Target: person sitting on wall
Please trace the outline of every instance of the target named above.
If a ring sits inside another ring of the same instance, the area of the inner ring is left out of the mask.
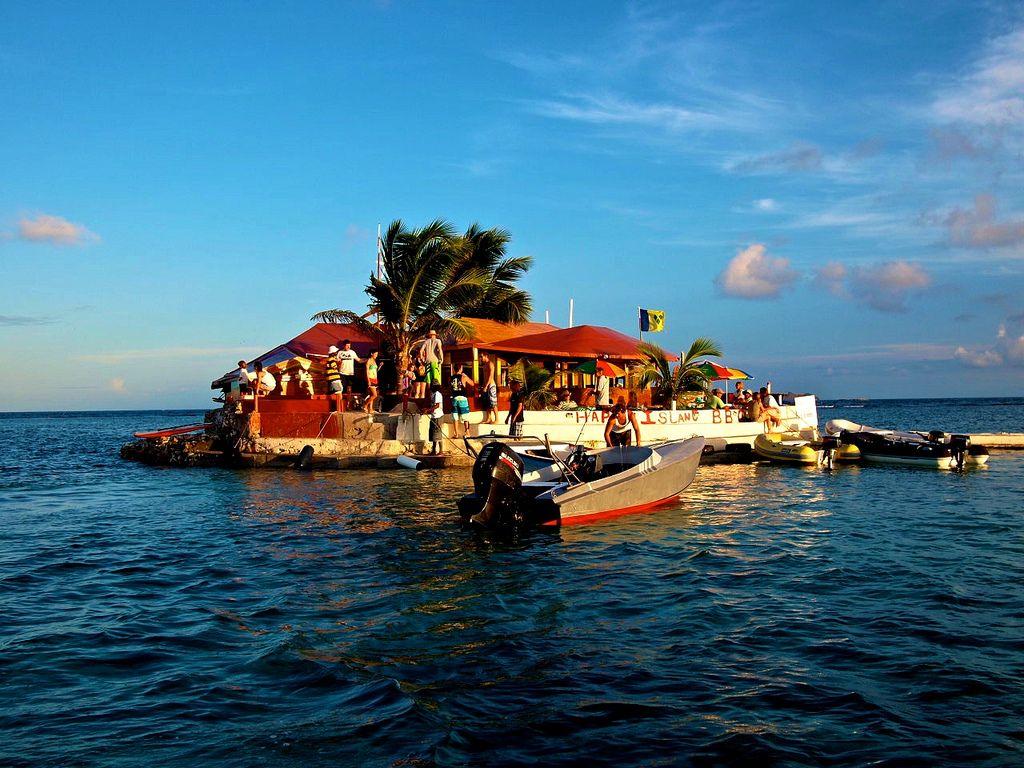
[[[760,405],[760,410],[759,417],[755,420],[766,422],[770,428],[779,428],[782,422],[780,410],[777,401],[771,396],[766,387],[762,387],[755,399]]]
[[[605,428],[605,439],[607,447],[632,445],[634,434],[636,446],[640,446],[640,429],[634,412],[628,409],[624,399],[620,397],[612,409]]]
[[[580,406],[571,398],[571,394],[568,389],[562,388],[558,394],[558,399],[555,407],[559,410],[575,410]]]
[[[268,370],[264,370],[262,362],[257,361],[254,365],[255,379],[254,379],[256,390],[259,396],[265,396],[274,391],[277,386],[277,382],[272,373]]]
[[[719,388],[712,388],[708,397],[705,402],[705,407],[709,409],[720,409],[725,408],[725,404],[721,397],[724,391]]]

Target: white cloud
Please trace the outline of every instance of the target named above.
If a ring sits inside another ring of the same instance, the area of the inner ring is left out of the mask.
[[[1008,333],[1005,326],[1000,326],[994,343],[989,345],[970,348],[958,347],[954,353],[956,358],[967,367],[982,368],[1003,367],[1001,366],[1024,367],[1024,335],[1015,336]]]
[[[74,223],[62,217],[44,214],[39,214],[34,218],[22,217],[18,224],[18,237],[23,240],[34,242],[48,242],[59,245],[80,245],[85,243],[98,241],[99,237],[82,225]]]
[[[732,164],[730,170],[742,173],[791,172],[801,172],[816,171],[822,168],[824,155],[820,147],[809,143],[799,142],[784,150],[746,158]]]
[[[1017,29],[992,41],[987,50],[961,79],[944,90],[932,104],[932,114],[941,121],[979,126],[1018,126],[1024,122],[1024,29]]]
[[[779,209],[779,205],[777,201],[771,198],[762,198],[754,200],[753,205],[754,209],[761,212],[774,212]]]
[[[769,256],[764,244],[756,243],[737,253],[715,280],[722,293],[729,296],[748,299],[774,298],[779,296],[782,290],[796,280],[798,275],[790,266],[788,259]]]
[[[48,316],[7,315],[0,315],[0,327],[12,327],[35,326],[52,324],[56,322],[55,318]]]
[[[657,128],[674,133],[697,128],[726,127],[731,121],[724,115],[674,104],[658,103],[641,103],[612,96],[600,96],[581,95],[565,99],[529,102],[529,107],[534,113],[551,118],[606,125],[631,125]]]
[[[82,354],[72,357],[74,361],[107,364],[116,364],[125,362],[168,359],[222,357],[233,362],[241,357],[246,357],[265,351],[265,348],[249,347],[205,348],[182,347],[133,350],[127,350],[112,352]]]

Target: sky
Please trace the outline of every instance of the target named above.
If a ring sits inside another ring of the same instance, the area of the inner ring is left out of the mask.
[[[73,3],[2,1],[0,5],[0,334],[0,411],[205,407],[212,378],[306,329],[312,312],[330,307],[365,308],[363,287],[374,264],[376,227],[397,218],[417,226],[441,216],[462,229],[475,222],[512,233],[511,253],[536,260],[523,286],[534,295],[535,319],[565,325],[572,296],[576,321],[636,332],[638,306],[666,310],[667,331],[651,338],[676,351],[698,336],[712,336],[724,348],[724,360],[783,390],[815,392],[821,397],[1023,396],[1024,392],[1024,11],[1018,3],[708,3],[587,2]]]

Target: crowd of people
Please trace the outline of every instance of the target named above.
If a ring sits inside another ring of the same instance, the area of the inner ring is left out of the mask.
[[[434,454],[440,451],[443,438],[440,424],[445,414],[442,368],[444,349],[436,331],[431,330],[409,358],[402,362],[397,380],[398,393],[402,399],[402,414],[408,413],[412,402],[418,403],[417,409],[431,415],[431,439]],[[330,346],[324,362],[327,395],[337,397],[341,409],[346,399],[355,399],[357,389],[366,389],[360,408],[367,413],[373,413],[380,401],[378,350],[371,350],[364,360],[355,352],[349,339]],[[499,404],[496,368],[487,352],[481,352],[479,358],[479,377],[476,381],[466,373],[462,365],[455,366],[447,383],[456,438],[467,436],[471,396],[477,395],[483,415],[482,425],[497,425]],[[621,396],[613,407],[610,401],[610,378],[600,372],[595,378],[594,385],[581,391],[580,401],[608,412],[604,439],[609,446],[640,444],[640,428],[632,410]],[[703,399],[703,408],[736,410],[741,420],[766,423],[769,428],[778,428],[782,422],[779,403],[766,386],[752,392],[738,381],[735,390],[726,397],[722,388],[714,387]],[[253,372],[243,360],[238,362],[238,382],[241,393],[265,397],[278,389],[278,380],[259,360],[253,364]],[[520,381],[510,381],[509,408],[505,419],[510,435],[521,437],[527,396]],[[550,409],[573,410],[580,408],[569,388],[560,388]],[[356,363],[364,364],[364,387],[357,387]],[[308,375],[299,382],[313,395],[312,377]]]

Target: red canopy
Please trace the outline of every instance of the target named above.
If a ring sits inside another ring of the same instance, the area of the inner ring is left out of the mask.
[[[297,356],[326,355],[330,346],[335,345],[341,348],[342,341],[347,338],[351,341],[352,347],[360,357],[364,357],[373,349],[380,348],[380,338],[365,333],[351,325],[338,323],[318,323],[281,346],[286,348]],[[265,354],[256,360],[268,357],[279,347]]]
[[[517,353],[529,355],[575,359],[608,358],[618,360],[640,360],[644,358],[637,349],[639,340],[604,326],[583,325],[574,327],[510,338],[480,346],[494,351]],[[667,353],[668,361],[678,360],[676,356]]]
[[[340,348],[344,339],[350,339],[353,349],[361,358],[365,358],[371,350],[379,348],[381,339],[369,335],[349,324],[331,323],[318,323],[294,338],[249,361],[250,365],[258,360],[266,367],[297,357],[308,357],[312,355],[326,356],[330,346],[335,345]],[[234,369],[212,382],[211,388],[219,389],[228,381],[236,377],[238,369]]]

